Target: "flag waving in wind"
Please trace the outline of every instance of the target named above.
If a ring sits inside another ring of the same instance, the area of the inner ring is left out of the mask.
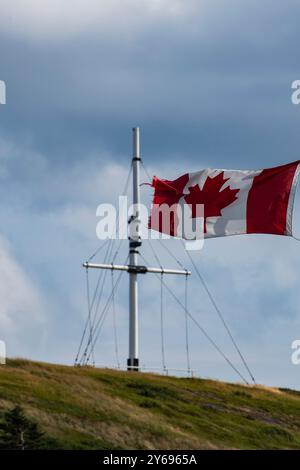
[[[189,209],[189,216],[194,220],[197,216],[197,205],[203,205],[204,211],[204,238],[252,233],[260,233],[292,236],[292,219],[294,199],[300,168],[300,161],[291,163],[269,169],[257,170],[239,170],[205,169],[197,172],[185,174],[174,181],[153,178],[154,195],[149,228],[175,236],[182,236],[178,231],[178,222],[174,214],[166,231],[161,217],[156,217],[162,205],[173,207],[177,205],[184,206]]]

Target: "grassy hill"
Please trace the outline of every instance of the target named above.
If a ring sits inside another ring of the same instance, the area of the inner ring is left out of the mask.
[[[209,380],[167,377],[151,374],[122,372],[103,369],[77,368],[15,359],[0,367],[0,421],[4,412],[18,403],[23,407],[27,416],[34,419],[45,433],[48,448],[57,449],[222,449],[226,448],[251,449],[300,449],[300,392],[286,390],[228,384]]]

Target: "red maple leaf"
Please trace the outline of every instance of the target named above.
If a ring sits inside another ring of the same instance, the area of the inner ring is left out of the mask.
[[[239,191],[239,189],[232,189],[228,186],[220,192],[220,190],[224,183],[231,178],[224,178],[224,172],[220,172],[217,176],[213,177],[207,176],[202,191],[198,184],[189,187],[189,194],[185,196],[185,200],[189,205],[192,211],[192,218],[196,218],[196,204],[204,204],[204,231],[206,234],[206,219],[209,217],[222,216],[221,210],[232,203],[237,199],[236,195]]]

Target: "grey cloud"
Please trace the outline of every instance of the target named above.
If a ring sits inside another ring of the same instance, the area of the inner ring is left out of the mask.
[[[0,212],[3,236],[11,242],[16,258],[32,279],[48,305],[47,327],[39,348],[32,347],[37,336],[35,328],[24,345],[28,354],[50,360],[70,362],[74,357],[85,315],[84,273],[80,263],[99,245],[94,233],[96,204],[105,200],[111,201],[125,176],[131,154],[131,126],[139,124],[142,129],[142,154],[151,174],[172,178],[179,174],[204,167],[262,168],[298,158],[300,107],[290,104],[291,82],[300,77],[297,56],[299,7],[297,2],[241,2],[236,1],[176,2],[151,2],[152,12],[137,16],[136,2],[121,2],[126,6],[119,10],[114,5],[104,28],[98,28],[104,18],[96,11],[82,19],[76,10],[67,23],[62,15],[55,29],[50,1],[41,12],[42,21],[37,24],[32,4],[23,20],[15,10],[17,3],[12,1],[3,18],[11,19],[0,31],[1,77],[7,84],[7,104],[0,108]],[[297,368],[289,366],[291,334],[296,334],[299,322],[297,283],[299,270],[297,241],[253,236],[207,241],[203,252],[195,256],[228,320],[263,382],[296,385]],[[157,287],[154,279],[142,285],[141,325],[143,361],[159,363],[158,305],[154,298]],[[194,365],[204,374],[236,380],[200,336],[193,330],[192,335]],[[191,281],[191,308],[231,354],[230,346],[217,323],[207,299],[195,278]],[[173,306],[166,319],[170,331],[168,364],[184,366],[184,353],[176,353],[178,344],[185,350],[181,333],[183,322],[182,314]],[[121,319],[120,334],[122,358],[127,356],[127,285],[124,279],[118,301]],[[114,361],[109,318],[99,349],[99,361]],[[171,280],[180,296],[184,288],[179,281]],[[13,343],[15,354],[22,354],[22,345]],[[165,264],[173,262],[161,253]],[[133,8],[123,13],[127,4]],[[126,252],[126,242],[119,260]],[[153,354],[153,337],[157,345]]]

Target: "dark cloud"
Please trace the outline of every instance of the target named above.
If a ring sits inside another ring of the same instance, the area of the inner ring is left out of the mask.
[[[252,4],[242,8],[235,2],[229,1],[202,11],[195,6],[194,16],[181,23],[164,21],[146,25],[130,35],[108,31],[85,33],[73,39],[56,42],[31,41],[2,35],[1,42],[2,72],[8,84],[8,103],[2,130],[15,136],[31,135],[33,145],[54,161],[73,161],[96,149],[103,148],[125,155],[128,148],[128,133],[131,126],[140,123],[144,133],[144,153],[151,159],[172,157],[175,153],[191,160],[207,155],[214,165],[239,164],[243,166],[269,165],[294,158],[295,148],[299,143],[299,135],[295,130],[296,111],[290,103],[290,86],[293,79],[297,78],[298,66],[296,62],[298,34],[295,19],[298,8],[294,2],[288,2],[292,7],[276,7],[270,2]]]

